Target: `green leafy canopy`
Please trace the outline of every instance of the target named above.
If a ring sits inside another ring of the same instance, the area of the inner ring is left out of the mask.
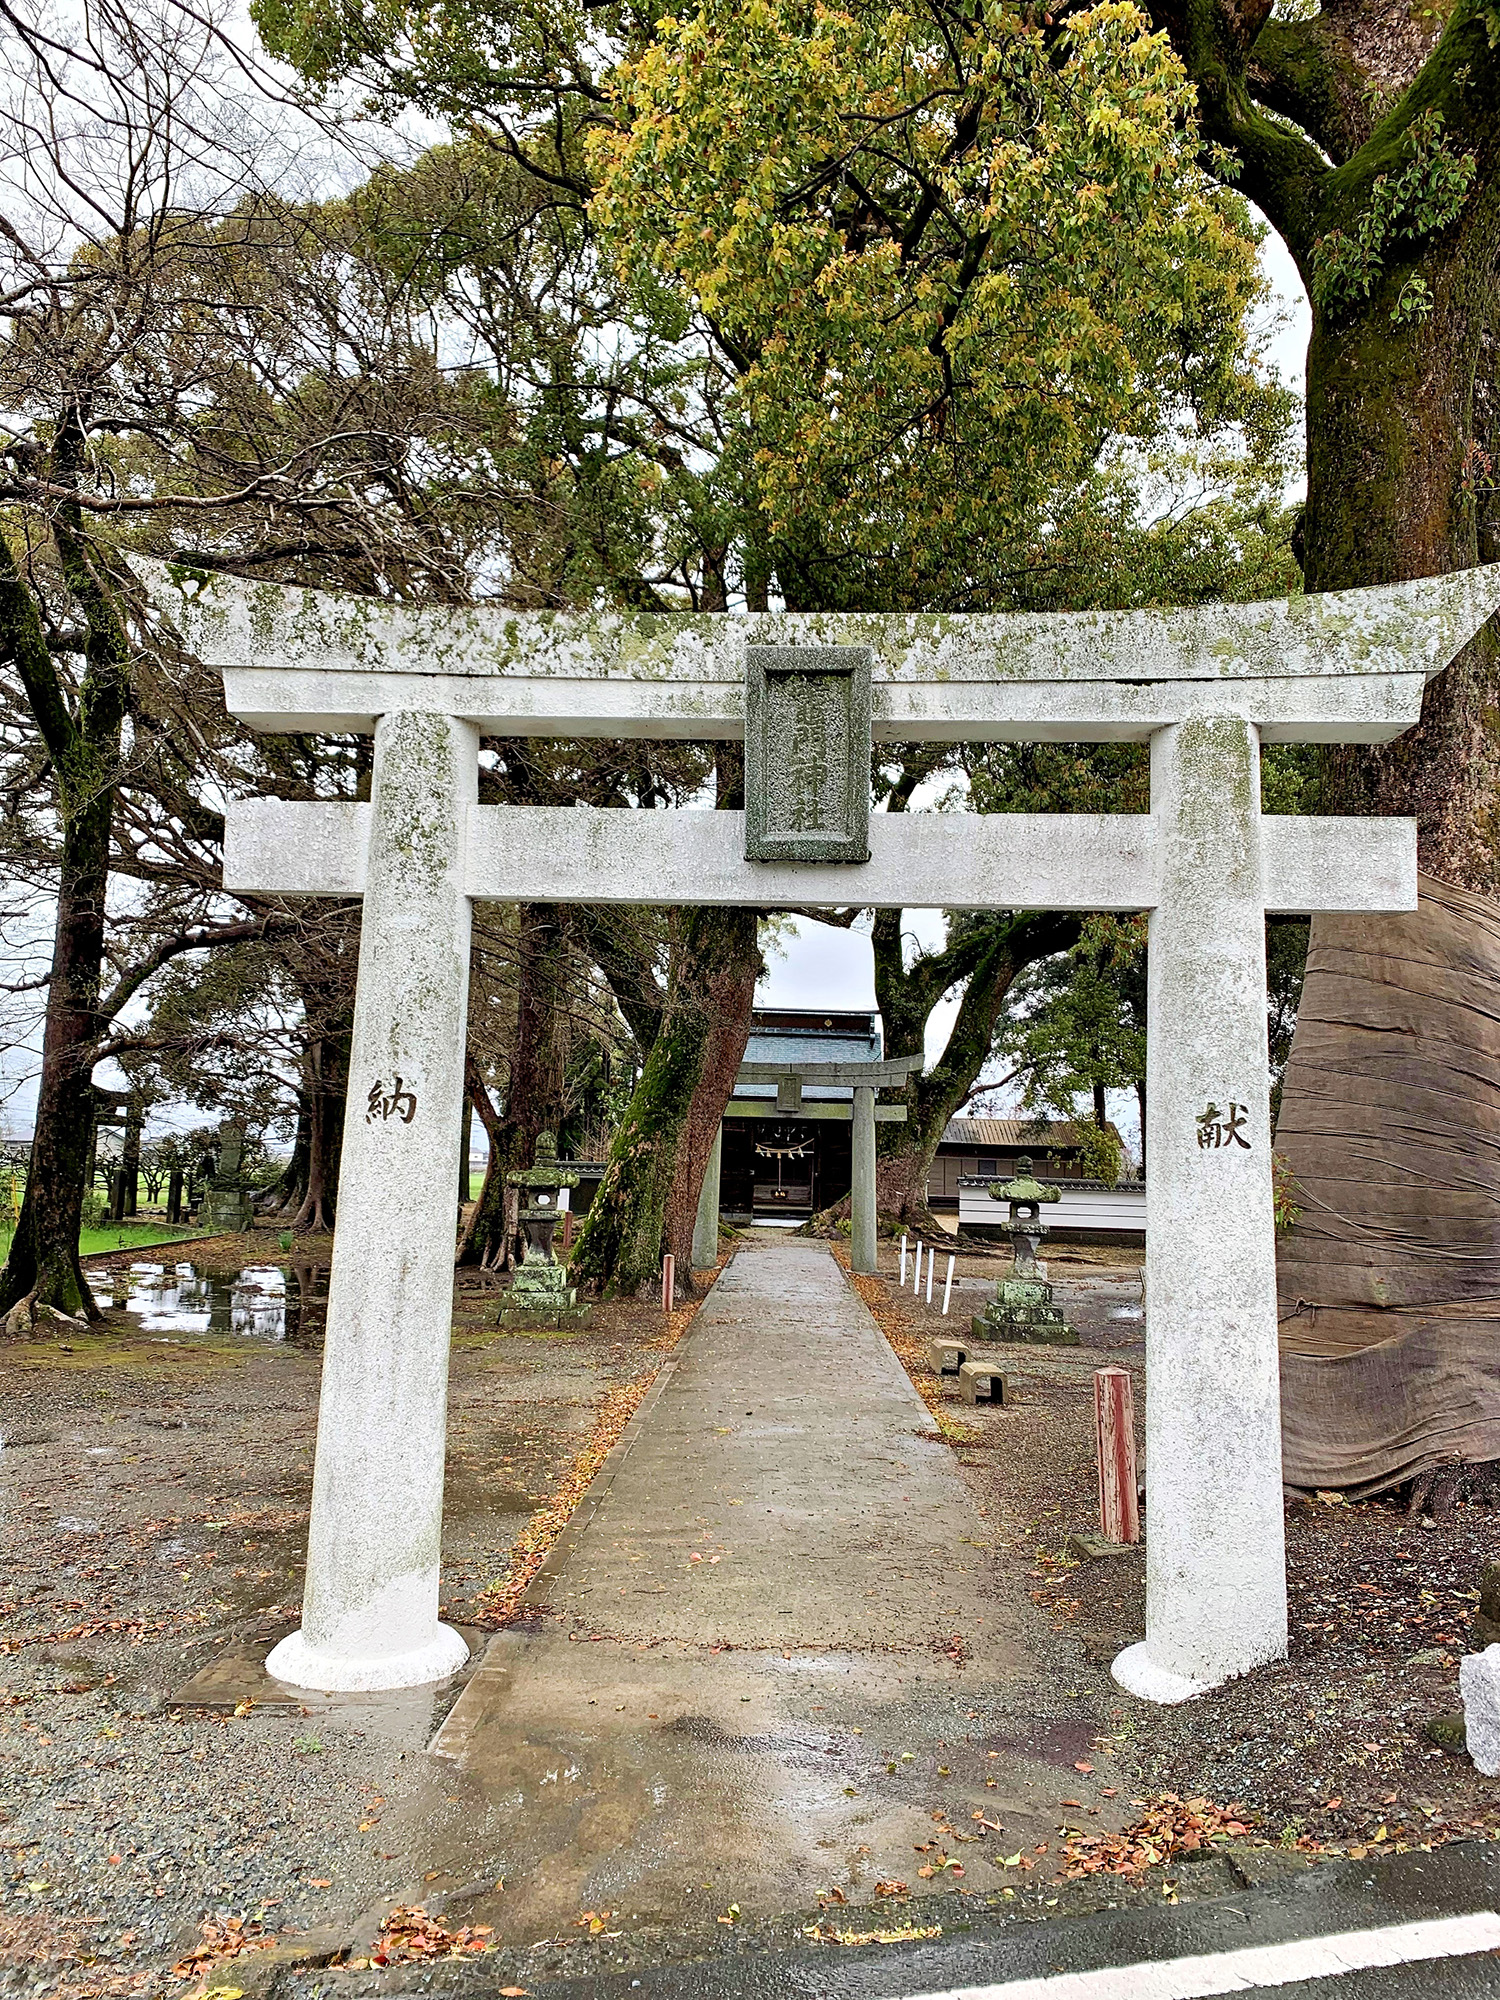
[[[1186,418],[1207,430],[1266,417],[1268,405],[1247,355],[1246,317],[1260,290],[1255,230],[1240,199],[1212,185],[1198,164],[1191,90],[1167,42],[1127,0],[1105,0],[1057,30],[1012,7],[836,6],[793,0],[711,1],[689,17],[665,17],[612,75],[617,124],[592,131],[593,217],[622,264],[641,278],[676,285],[736,361],[757,486],[774,534],[794,537],[814,524],[821,539],[899,567],[906,602],[927,598],[934,579],[982,570],[985,551],[1089,479],[1111,438],[1153,439]]]

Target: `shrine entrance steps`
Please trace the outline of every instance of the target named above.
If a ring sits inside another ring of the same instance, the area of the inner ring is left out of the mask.
[[[437,1786],[471,1801],[469,1842],[450,1870],[470,1880],[492,1866],[506,1888],[472,1907],[513,1941],[560,1931],[585,1910],[615,1910],[624,1924],[806,1907],[832,1885],[865,1902],[880,1879],[933,1888],[916,1875],[939,1808],[966,1822],[977,1804],[1004,1822],[1012,1845],[1056,1836],[1056,1808],[1088,1732],[1027,1651],[1026,1616],[992,1590],[987,1536],[956,1459],[867,1310],[824,1245],[785,1240],[745,1244],[725,1269],[532,1594],[537,1614],[497,1636],[433,1745]],[[957,1858],[980,1849],[948,1843]]]

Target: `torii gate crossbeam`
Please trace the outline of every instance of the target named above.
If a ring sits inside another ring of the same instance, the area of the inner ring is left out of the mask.
[[[1418,719],[1422,690],[1500,604],[1496,569],[1363,592],[1176,612],[1041,617],[527,616],[492,607],[425,611],[152,567],[150,593],[201,660],[223,668],[229,709],[260,729],[375,731],[371,804],[233,803],[227,816],[226,888],[260,892],[363,894],[365,903],[302,1627],[268,1663],[282,1679],[323,1689],[393,1687],[439,1678],[462,1662],[464,1642],[437,1619],[451,1285],[451,1190],[457,1173],[471,904],[476,899],[1149,910],[1147,1177],[1147,1638],[1114,1665],[1122,1686],[1156,1701],[1181,1700],[1285,1653],[1286,1609],[1265,997],[1265,912],[1400,910],[1417,906],[1412,822],[1261,818],[1258,750],[1264,741],[1389,741]],[[873,735],[890,740],[1131,740],[1151,743],[1150,813],[1102,818],[874,816],[867,862],[745,861],[740,815],[478,808],[480,735],[734,737],[745,733],[745,645],[870,647]]]

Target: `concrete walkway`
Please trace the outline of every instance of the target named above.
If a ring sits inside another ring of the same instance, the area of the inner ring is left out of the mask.
[[[533,1597],[545,1613],[497,1636],[433,1745],[446,1795],[466,1785],[473,1810],[466,1851],[433,1859],[447,1882],[504,1873],[505,1892],[470,1905],[512,1942],[564,1928],[584,1909],[612,1909],[627,1926],[738,1906],[744,1911],[805,1907],[823,1889],[867,1899],[879,1879],[919,1880],[917,1846],[934,1838],[935,1813],[965,1832],[976,1808],[1006,1825],[1006,1844],[1050,1837],[1089,1735],[1081,1720],[1037,1714],[1041,1677],[1021,1640],[1022,1620],[989,1592],[985,1538],[954,1457],[869,1314],[822,1246],[787,1242],[739,1251],[589,1497]],[[970,1842],[944,1842],[986,1888],[1002,1881]]]

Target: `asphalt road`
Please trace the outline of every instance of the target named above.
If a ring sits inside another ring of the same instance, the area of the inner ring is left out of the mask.
[[[1500,1848],[1467,1844],[1378,1863],[1327,1864],[1278,1887],[1170,1907],[1114,1912],[999,1928],[990,1935],[946,1936],[925,1944],[857,1950],[777,1953],[557,1982],[530,1982],[538,2000],[802,2000],[1080,2000],[1155,2000],[1157,1985],[1149,1970],[1177,1960],[1354,1933],[1431,1924],[1435,1920],[1500,1910]],[[1489,2000],[1500,1995],[1500,1955],[1488,1950],[1267,1985],[1243,1986],[1229,1963],[1178,1984],[1182,1998],[1232,1990],[1244,2000],[1409,2000]],[[1097,1977],[1111,1968],[1138,1968],[1111,1982]]]

